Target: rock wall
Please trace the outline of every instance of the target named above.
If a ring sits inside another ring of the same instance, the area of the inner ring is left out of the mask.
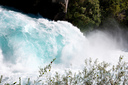
[[[60,13],[62,14],[64,9],[63,8],[62,4],[59,3],[65,0],[0,0],[0,5],[6,6],[13,7],[24,12],[25,13],[29,13],[38,14],[38,13],[42,15],[44,17],[52,20],[56,19],[54,20],[63,20],[65,16],[65,12],[59,19],[59,16],[56,16]]]

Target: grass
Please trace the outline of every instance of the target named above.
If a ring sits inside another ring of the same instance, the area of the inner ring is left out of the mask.
[[[52,62],[51,60],[51,63],[43,68],[40,68],[39,71],[39,75],[37,79],[37,80],[33,81],[35,82],[33,83],[30,82],[30,78],[28,78],[28,83],[27,81],[26,85],[128,85],[128,63],[124,61],[123,60],[123,56],[120,56],[119,59],[118,64],[113,66],[112,67],[109,63],[103,62],[99,63],[98,60],[93,61],[90,59],[86,59],[85,62],[84,69],[78,72],[74,73],[70,70],[66,70],[64,74],[59,74],[57,71],[56,73],[53,77],[49,76],[46,76],[51,72],[51,68],[52,64],[55,60],[54,58]],[[8,84],[8,83],[4,85],[21,85],[21,78],[19,78],[19,84],[17,84],[17,82],[12,83],[14,84]],[[3,76],[1,76],[0,79],[0,83],[2,83],[2,80]],[[45,78],[43,81],[42,78]]]

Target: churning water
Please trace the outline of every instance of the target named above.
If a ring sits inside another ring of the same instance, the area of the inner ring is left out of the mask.
[[[76,69],[82,69],[84,62],[85,59],[90,57],[94,60],[98,58],[99,61],[105,61],[114,64],[116,64],[120,55],[123,55],[125,60],[128,60],[128,52],[123,49],[128,49],[120,43],[124,42],[124,38],[120,36],[118,36],[122,38],[119,41],[109,34],[102,31],[96,31],[91,33],[87,36],[85,36],[81,33],[79,29],[71,24],[65,21],[56,21],[58,22],[48,20],[43,18],[33,18],[28,16],[21,13],[15,12],[13,11],[0,8],[0,75],[4,75],[3,83],[4,82],[13,82],[17,81],[18,77],[25,79],[30,77],[34,79],[38,76],[38,73],[39,67],[42,67],[50,63],[50,61],[56,58],[56,59],[52,67],[53,70],[62,70],[67,68]]]

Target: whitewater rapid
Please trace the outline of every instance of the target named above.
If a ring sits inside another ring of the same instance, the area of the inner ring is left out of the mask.
[[[84,36],[77,27],[73,26],[71,23],[64,21],[56,21],[58,22],[48,20],[43,18],[36,18],[17,12],[11,10],[5,9],[1,7],[0,10],[0,75],[4,75],[3,83],[8,82],[13,82],[18,81],[18,80],[20,76],[23,80],[27,82],[26,78],[33,78],[30,80],[34,80],[36,79],[38,75],[39,67],[42,67],[48,64],[55,58],[56,58],[55,62],[53,63],[52,68],[55,71],[62,71],[67,68],[75,70],[82,69],[84,65],[84,60],[91,57],[94,60],[98,58],[99,61],[105,61],[112,64],[116,64],[120,55],[124,56],[124,60],[128,61],[128,52],[123,50],[122,49],[119,43],[124,41],[118,41],[108,33],[109,34],[102,32],[104,31],[97,31],[93,32],[88,36]]]

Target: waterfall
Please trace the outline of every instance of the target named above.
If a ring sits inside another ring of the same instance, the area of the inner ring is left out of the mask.
[[[109,34],[102,31],[97,31],[93,32],[88,36],[84,36],[84,35],[78,28],[74,26],[70,23],[66,21],[56,21],[58,22],[48,20],[43,18],[37,18],[31,17],[22,13],[13,11],[11,10],[5,9],[1,7],[0,10],[0,75],[4,75],[5,77],[3,81],[4,82],[14,82],[19,80],[16,80],[20,77],[21,77],[25,80],[27,78],[31,77],[34,79],[37,77],[39,68],[49,64],[52,59],[56,58],[52,68],[54,70],[63,70],[67,68],[70,68],[75,70],[82,69],[82,68],[84,64],[84,60],[91,57],[94,60],[98,58],[100,62],[101,61],[105,61],[114,64],[116,64],[118,60],[118,57],[121,55],[125,56],[125,60],[128,60],[127,55],[128,57],[128,52],[124,51],[120,49],[120,46],[116,39]],[[123,38],[122,41],[123,43]]]

